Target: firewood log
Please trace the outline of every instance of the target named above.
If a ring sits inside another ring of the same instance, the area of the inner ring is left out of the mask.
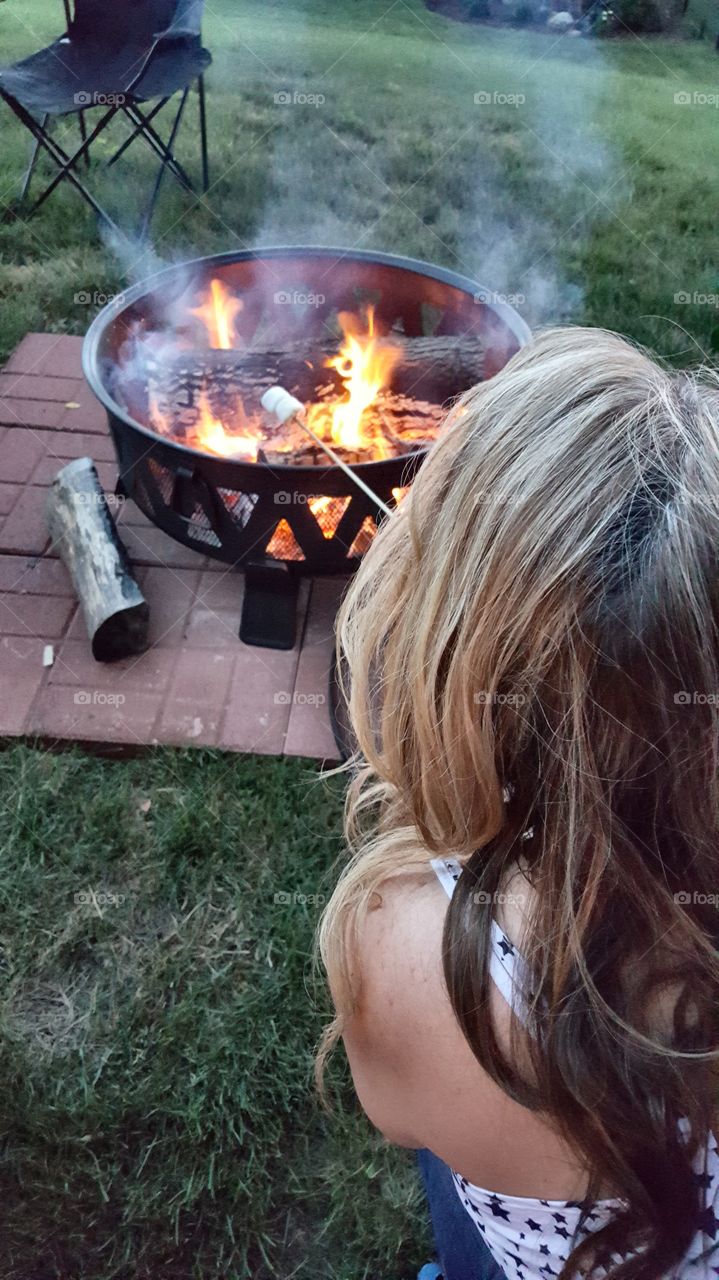
[[[157,365],[148,357],[147,377],[153,385],[160,386],[173,398],[173,386],[190,392],[190,400],[180,393],[177,402],[194,403],[192,389],[206,386],[213,388],[213,398],[230,400],[240,392],[247,398],[258,398],[270,385],[281,385],[302,400],[314,399],[319,387],[327,387],[336,395],[342,394],[344,385],[338,371],[325,365],[325,359],[338,353],[338,339],[317,341],[308,340],[281,346],[258,346],[235,350],[195,350],[183,352],[169,367]],[[473,335],[450,335],[441,337],[393,338],[388,344],[400,348],[401,356],[390,377],[389,388],[392,392],[441,405],[483,378],[485,351],[480,339]]]
[[[94,658],[101,662],[109,662],[143,652],[148,646],[149,608],[134,578],[126,550],[118,535],[92,459],[84,457],[71,461],[55,477],[48,496],[47,513],[50,535],[71,576],[81,604]]]

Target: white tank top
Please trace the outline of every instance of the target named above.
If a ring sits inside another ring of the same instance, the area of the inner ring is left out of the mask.
[[[589,1234],[604,1225],[620,1202],[613,1200],[590,1202],[548,1200],[504,1195],[479,1187],[453,1172],[455,1187],[464,1207],[475,1224],[492,1255],[509,1280],[549,1280],[559,1274],[573,1248]],[[682,1264],[662,1280],[717,1280],[719,1276],[719,1152],[715,1136],[710,1133],[707,1145],[695,1162],[696,1177],[705,1189],[706,1203],[701,1226]],[[491,930],[490,976],[519,1019],[526,1022],[526,996],[530,990],[527,963],[493,919]],[[451,898],[462,867],[452,859],[434,859],[431,865],[447,894]],[[586,1218],[580,1228],[583,1209]]]

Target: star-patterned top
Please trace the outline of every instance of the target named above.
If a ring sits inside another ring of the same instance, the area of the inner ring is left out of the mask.
[[[491,923],[491,939],[490,972],[492,979],[505,999],[513,1008],[522,1021],[526,1023],[528,1014],[527,1002],[530,992],[529,971],[524,959],[494,919]],[[451,897],[462,868],[455,859],[434,859],[431,864],[447,895]]]
[[[574,1247],[591,1232],[600,1229],[620,1203],[614,1199],[594,1202],[554,1201],[498,1194],[472,1184],[457,1173],[453,1173],[454,1184],[463,1205],[475,1224],[485,1244],[509,1280],[550,1280],[558,1275]],[[697,1181],[706,1193],[705,1208],[699,1230],[682,1264],[662,1280],[719,1280],[719,1150],[715,1135],[710,1133],[705,1150],[700,1152],[695,1165]],[[521,1021],[526,1021],[528,995],[531,989],[528,964],[494,920],[491,935],[490,976]],[[451,859],[434,859],[431,866],[450,898],[462,869],[459,863]]]

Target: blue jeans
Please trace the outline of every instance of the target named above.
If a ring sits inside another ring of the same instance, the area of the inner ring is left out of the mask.
[[[448,1167],[429,1150],[418,1150],[418,1161],[428,1199],[438,1260],[445,1280],[506,1280],[505,1274],[500,1268],[483,1240],[479,1231],[461,1202]]]

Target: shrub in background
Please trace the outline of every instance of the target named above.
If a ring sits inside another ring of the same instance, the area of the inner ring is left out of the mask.
[[[580,29],[587,33],[599,36],[630,34],[655,34],[672,32],[679,28],[685,16],[687,0],[584,0],[580,21]],[[518,0],[514,5],[502,0],[425,0],[428,8],[460,21],[480,21],[492,19],[518,26],[543,25],[546,19],[549,6],[534,0]],[[565,9],[577,16],[575,3],[571,0],[566,3],[554,0],[552,6],[555,10]]]
[[[629,34],[654,34],[670,32],[676,29],[683,18],[686,0],[603,0],[587,7],[585,14],[588,28],[593,34],[603,36]]]

